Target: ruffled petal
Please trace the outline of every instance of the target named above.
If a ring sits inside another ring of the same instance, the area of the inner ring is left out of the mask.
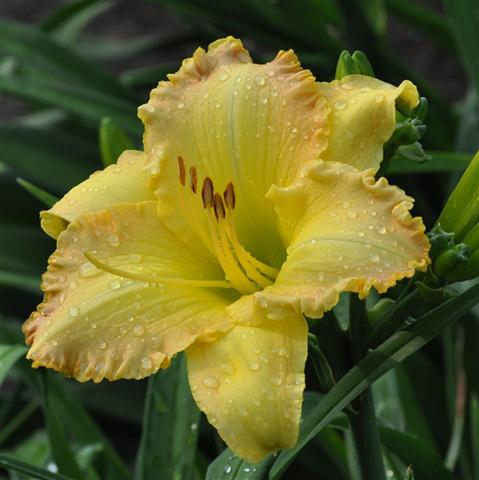
[[[44,299],[23,327],[27,342],[31,347],[27,355],[35,367],[44,366],[60,371],[81,381],[94,380],[144,377],[169,364],[171,357],[199,338],[213,339],[220,332],[225,332],[235,323],[225,308],[239,297],[229,289],[198,287],[203,280],[222,279],[222,272],[218,265],[194,252],[171,232],[157,217],[156,202],[145,202],[137,204],[124,204],[77,217],[58,238],[58,248],[50,258],[47,272],[43,276],[42,288],[45,293]],[[158,282],[121,277],[98,268],[85,257],[85,253],[113,268],[123,271],[128,275],[158,277]],[[197,286],[162,282],[162,278],[174,279],[179,278],[196,280]]]
[[[207,52],[199,48],[192,58],[185,60],[180,70],[152,91],[148,104],[139,107],[139,115],[145,124],[144,144],[152,173],[158,173],[153,185],[160,199],[159,206],[160,215],[169,226],[195,242],[200,238],[186,224],[202,218],[202,203],[198,194],[194,200],[180,199],[186,189],[191,191],[189,169],[195,169],[199,191],[204,177],[211,177],[216,191],[222,194],[229,182],[233,183],[237,196],[235,219],[241,241],[250,252],[267,263],[279,265],[284,251],[274,224],[272,206],[263,198],[272,183],[286,185],[292,181],[302,164],[317,157],[327,146],[327,117],[329,109],[325,100],[320,98],[311,72],[302,69],[294,53],[281,51],[273,61],[263,65],[254,64],[239,40],[229,37],[211,44]],[[186,185],[182,189],[177,158],[183,159]],[[184,203],[191,212],[178,218],[178,206]]]
[[[273,187],[267,196],[275,203],[285,240],[288,245],[288,257],[279,274],[274,285],[255,295],[260,305],[281,312],[283,302],[292,303],[299,310],[312,317],[319,317],[336,304],[340,291],[356,292],[364,299],[372,287],[383,293],[400,279],[413,276],[416,269],[424,271],[429,263],[429,242],[424,232],[425,228],[420,217],[412,218],[409,212],[413,200],[397,187],[388,185],[386,178],[374,181],[373,171],[360,172],[348,165],[318,160],[305,168],[300,179],[294,185],[285,188]]]
[[[189,379],[194,397],[201,410],[205,412],[210,423],[215,426],[221,437],[237,455],[253,463],[260,461],[263,457],[282,448],[292,447],[297,442],[304,384],[304,369],[307,352],[307,325],[302,315],[291,310],[285,311],[284,321],[270,320],[249,296],[242,299],[229,307],[230,314],[244,321],[212,343],[197,341],[187,349]],[[252,323],[248,327],[243,323]]]
[[[149,175],[143,170],[146,164],[145,155],[141,152],[132,150],[123,152],[116,164],[110,166],[103,170],[93,173],[89,178],[72,189],[49,210],[41,212],[41,226],[46,233],[56,239],[63,230],[67,227],[68,223],[73,221],[81,214],[97,211],[112,205],[124,202],[137,202],[151,200],[155,198],[152,192],[148,188]]]
[[[383,157],[383,146],[391,136],[396,124],[396,101],[411,109],[419,103],[417,88],[409,81],[404,81],[397,87],[371,77],[359,75],[345,76],[341,81],[325,82],[318,83],[320,92],[327,100],[333,112],[329,118],[330,133],[328,147],[325,152],[321,155],[321,159],[349,164],[360,170],[365,170],[371,168],[377,171]]]

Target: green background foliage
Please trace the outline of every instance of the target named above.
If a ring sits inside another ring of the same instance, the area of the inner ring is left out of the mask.
[[[411,0],[256,0],[217,1],[201,0],[92,0],[52,1],[18,0],[0,20],[0,92],[4,109],[0,121],[0,296],[0,478],[21,479],[155,480],[320,478],[324,480],[373,480],[383,478],[429,480],[479,480],[479,309],[479,286],[473,281],[431,286],[429,278],[418,290],[413,282],[399,284],[386,295],[396,303],[378,303],[379,295],[371,295],[365,305],[345,294],[333,312],[312,325],[301,435],[297,446],[253,466],[235,457],[201,415],[190,395],[183,355],[176,357],[171,368],[144,381],[79,384],[52,372],[32,369],[26,359],[21,324],[40,300],[39,280],[55,244],[39,228],[38,213],[95,170],[114,162],[122,149],[141,148],[141,126],[135,108],[146,101],[149,91],[197,47],[228,34],[241,37],[258,63],[270,59],[278,49],[294,48],[301,60],[321,81],[334,79],[338,58],[344,49],[364,51],[378,77],[395,84],[409,77],[428,100],[427,133],[420,139],[426,154],[414,142],[390,151],[386,174],[416,199],[415,213],[422,215],[429,230],[479,145],[479,4],[478,0],[415,1]]]

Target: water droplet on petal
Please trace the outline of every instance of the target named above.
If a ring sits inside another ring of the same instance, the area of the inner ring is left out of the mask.
[[[383,226],[379,226],[377,230],[379,234],[383,235],[386,234],[386,228]]]
[[[369,255],[370,260],[373,262],[379,262],[380,258],[380,257],[377,253],[373,253]]]
[[[202,383],[206,388],[215,389],[219,387],[219,383],[218,382],[215,378],[211,377],[208,377],[204,378]]]
[[[345,209],[347,209],[351,207],[351,206],[350,202],[346,201],[345,200],[342,204],[342,207]]]
[[[185,105],[184,104],[183,102],[179,102],[177,105],[178,109],[183,109]]]
[[[136,336],[140,336],[144,333],[144,329],[143,326],[139,325],[137,325],[133,328],[133,332]]]
[[[79,313],[79,308],[75,306],[73,306],[69,308],[69,315],[72,317],[76,317]]]
[[[248,367],[250,370],[255,371],[259,370],[260,366],[257,362],[250,362],[248,365]]]
[[[232,470],[232,467],[230,465],[226,465],[224,468],[224,472],[227,474],[230,474]]]
[[[347,212],[347,216],[349,219],[353,219],[357,218],[358,215],[357,212],[353,211],[349,211]]]
[[[110,288],[114,290],[119,289],[121,286],[121,284],[119,280],[112,280],[110,283]]]
[[[275,386],[277,386],[281,385],[282,381],[281,377],[271,377],[270,380],[271,384]]]
[[[228,79],[228,75],[225,73],[221,74],[220,73],[219,77],[218,77],[221,82],[222,82]]]
[[[340,111],[345,109],[347,106],[347,102],[343,101],[336,101],[334,105],[334,107],[335,109]]]
[[[112,234],[107,237],[107,243],[112,247],[118,247],[120,244],[120,240],[117,234]]]
[[[265,84],[265,80],[263,76],[259,75],[256,75],[254,78],[255,83],[260,86],[263,86]]]
[[[146,370],[150,370],[153,366],[153,363],[150,357],[144,357],[141,362],[142,368]]]
[[[381,103],[384,99],[384,95],[382,94],[377,94],[376,96],[375,94],[374,101],[377,103]]]

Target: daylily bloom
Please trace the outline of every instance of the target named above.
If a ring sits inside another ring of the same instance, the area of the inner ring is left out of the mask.
[[[32,365],[53,368],[81,381],[145,377],[169,365],[174,354],[186,350],[190,386],[196,402],[234,453],[254,463],[269,453],[296,443],[305,381],[304,369],[307,352],[307,323],[304,316],[318,318],[337,303],[340,292],[357,292],[363,299],[373,287],[381,294],[401,279],[427,267],[429,245],[421,218],[411,218],[412,199],[383,179],[373,179],[382,159],[383,146],[395,128],[395,102],[399,99],[413,107],[418,101],[416,86],[405,80],[398,88],[368,76],[352,75],[330,83],[317,83],[309,70],[302,70],[293,51],[281,51],[271,63],[255,65],[239,40],[229,37],[212,43],[207,52],[199,48],[178,72],[152,90],[149,102],[138,109],[145,126],[144,152],[125,151],[118,163],[92,175],[41,216],[42,228],[59,242],[41,282],[46,298],[24,325]]]

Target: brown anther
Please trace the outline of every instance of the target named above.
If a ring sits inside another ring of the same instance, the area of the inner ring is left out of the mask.
[[[204,208],[208,208],[213,206],[214,190],[213,184],[212,180],[208,177],[206,177],[203,182],[202,190],[201,194],[202,196],[203,204]]]
[[[226,188],[223,194],[224,199],[226,206],[230,209],[234,209],[235,207],[235,196],[234,187],[232,183],[230,181],[226,187]]]
[[[225,218],[226,213],[224,204],[221,195],[215,192],[214,197],[214,210],[215,216],[218,221]]]
[[[193,192],[196,193],[197,191],[197,171],[196,167],[192,166],[190,169],[190,186]]]
[[[180,182],[184,187],[186,182],[186,174],[184,162],[182,157],[180,156],[178,156],[177,161],[178,159],[179,173],[179,178]]]

